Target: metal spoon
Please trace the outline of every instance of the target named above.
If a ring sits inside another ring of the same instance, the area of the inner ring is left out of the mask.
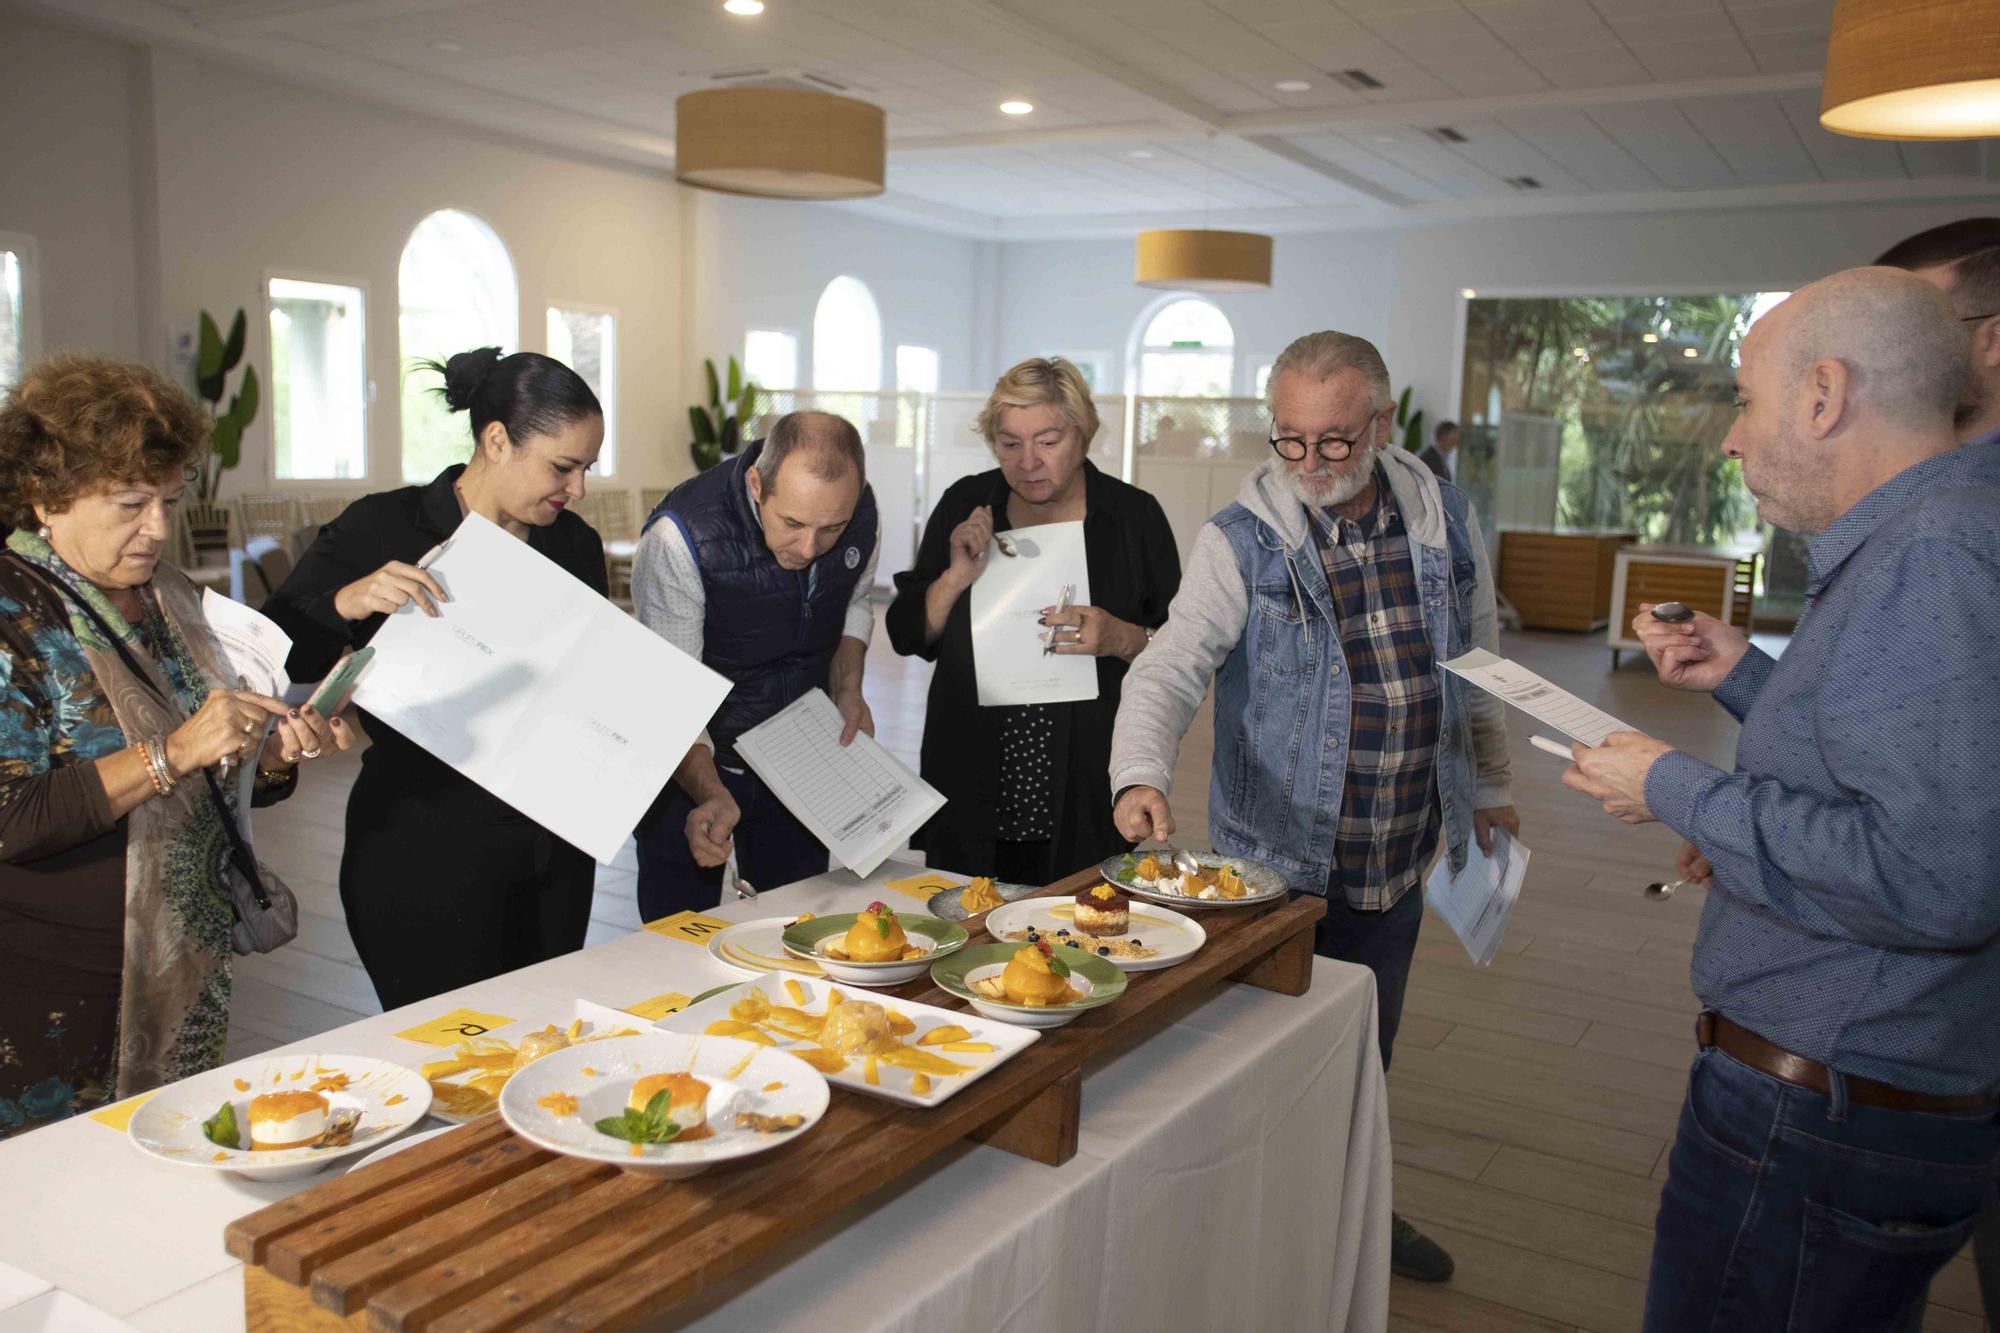
[[[1198,875],[1200,870],[1199,862],[1192,854],[1175,849],[1172,844],[1162,840],[1162,848],[1172,865],[1185,877]]]
[[[314,1150],[345,1146],[350,1143],[361,1116],[360,1109],[350,1107],[335,1110],[330,1116],[320,1139],[312,1145]]]
[[[1650,612],[1653,619],[1666,623],[1677,624],[1693,621],[1695,614],[1693,610],[1680,601],[1667,601],[1655,605]]]
[[[1693,881],[1691,877],[1685,877],[1672,883],[1656,882],[1648,884],[1643,891],[1644,898],[1651,901],[1660,901],[1672,897],[1675,891]]]
[[[1013,538],[1005,534],[996,534],[994,539],[997,546],[1003,556],[1011,558],[1018,557],[1019,551]]]

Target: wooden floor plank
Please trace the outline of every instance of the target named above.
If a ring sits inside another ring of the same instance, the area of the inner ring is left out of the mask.
[[[1650,1178],[1578,1162],[1567,1157],[1506,1145],[1493,1155],[1478,1177],[1478,1185],[1549,1202],[1648,1229],[1652,1228],[1657,1212],[1659,1188]]]
[[[1390,1118],[1394,1159],[1398,1165],[1408,1165],[1470,1182],[1479,1180],[1503,1145],[1495,1140],[1431,1125],[1399,1115],[1392,1109]]]
[[[1428,1086],[1391,1073],[1389,1097],[1392,1119],[1416,1122],[1528,1148],[1611,1169],[1645,1176],[1662,1156],[1663,1135],[1630,1132],[1559,1113],[1546,1112],[1483,1096],[1470,1084],[1462,1088]]]
[[[1478,1185],[1412,1167],[1398,1171],[1395,1186],[1396,1211],[1414,1221],[1434,1223],[1612,1274],[1643,1281],[1647,1275],[1653,1236],[1651,1225],[1637,1225],[1546,1200]]]

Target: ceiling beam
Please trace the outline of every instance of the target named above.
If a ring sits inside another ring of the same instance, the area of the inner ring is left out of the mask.
[[[1248,135],[1242,141],[1274,156],[1314,172],[1380,204],[1395,208],[1404,208],[1416,202],[1410,198],[1356,173],[1329,162],[1276,136]]]

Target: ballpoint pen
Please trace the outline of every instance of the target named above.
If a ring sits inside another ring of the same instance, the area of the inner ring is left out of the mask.
[[[1072,585],[1066,583],[1062,586],[1056,603],[1051,613],[1052,617],[1060,617],[1069,607],[1073,591]],[[1053,655],[1056,651],[1056,636],[1062,626],[1051,626],[1042,637],[1044,641],[1044,655]]]

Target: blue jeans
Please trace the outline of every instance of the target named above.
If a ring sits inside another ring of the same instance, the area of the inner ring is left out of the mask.
[[[1928,1282],[1969,1238],[1979,1218],[1995,1201],[2000,1168],[2000,1113],[1939,1114],[1890,1110],[1836,1099],[1787,1084],[1708,1047],[1693,1064],[1657,1218],[1644,1325],[1648,1333],[1870,1333],[1916,1327]]]
[[[1339,896],[1328,898],[1328,913],[1315,925],[1315,954],[1369,967],[1374,974],[1378,997],[1378,1038],[1383,1069],[1388,1069],[1423,915],[1423,889],[1421,884],[1410,887],[1396,903],[1383,912],[1354,910]]]

